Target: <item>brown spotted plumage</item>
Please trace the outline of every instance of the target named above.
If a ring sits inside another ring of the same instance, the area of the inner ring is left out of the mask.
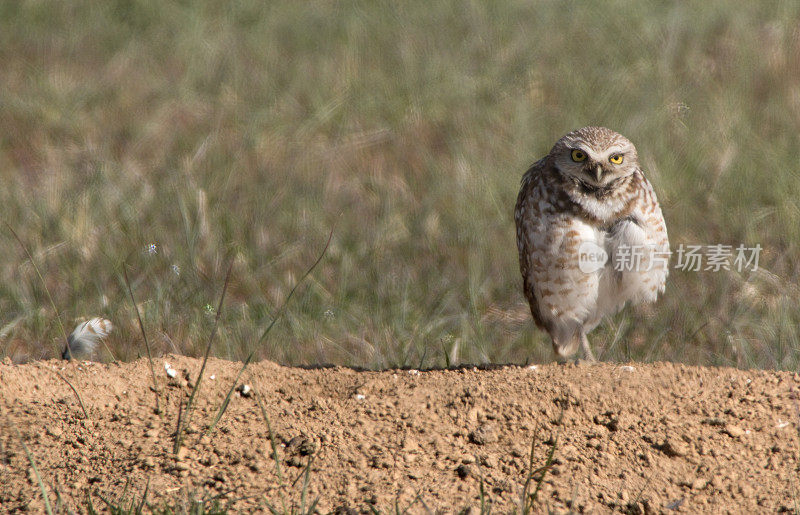
[[[614,314],[627,303],[652,302],[664,290],[668,269],[669,244],[666,227],[655,193],[640,167],[635,146],[622,135],[604,127],[586,127],[569,133],[556,142],[549,154],[537,162],[524,174],[515,210],[519,257],[524,289],[536,325],[550,334],[556,354],[562,360],[574,354],[580,344],[587,358],[594,360],[586,335],[606,316]],[[592,258],[604,254],[608,257],[593,264]]]

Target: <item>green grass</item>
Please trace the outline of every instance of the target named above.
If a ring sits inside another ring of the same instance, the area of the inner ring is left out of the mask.
[[[665,297],[651,308],[628,309],[591,337],[603,360],[670,360],[701,364],[794,369],[800,358],[800,163],[800,36],[800,5],[759,1],[738,5],[710,2],[315,2],[119,2],[0,2],[0,214],[28,246],[67,325],[84,316],[104,315],[118,326],[108,345],[118,359],[132,359],[143,353],[136,314],[128,299],[122,270],[125,263],[155,351],[202,355],[228,259],[235,265],[213,354],[242,360],[335,226],[328,254],[256,356],[288,364],[327,362],[371,367],[440,365],[463,362],[521,362],[553,359],[547,338],[533,328],[521,292],[511,211],[522,172],[568,130],[591,123],[609,126],[632,138],[662,202],[673,244],[762,244],[761,270],[754,274],[672,271]],[[62,342],[56,315],[30,261],[6,229],[0,239],[0,353],[18,361],[58,356]]]

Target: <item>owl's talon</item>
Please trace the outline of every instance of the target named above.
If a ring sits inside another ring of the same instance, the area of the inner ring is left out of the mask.
[[[593,353],[589,344],[587,336],[584,334],[582,334],[581,343],[586,361],[592,363],[596,363],[597,361]]]

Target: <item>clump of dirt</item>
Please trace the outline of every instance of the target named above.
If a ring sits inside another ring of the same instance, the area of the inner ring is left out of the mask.
[[[554,365],[425,371],[356,371],[345,368],[299,369],[266,362],[251,365],[241,380],[253,389],[235,393],[222,420],[210,434],[206,432],[242,364],[210,359],[181,452],[172,453],[180,406],[185,404],[201,364],[195,359],[171,355],[155,362],[163,413],[154,413],[155,398],[147,360],[124,364],[41,362],[23,365],[0,364],[0,505],[4,510],[43,509],[43,499],[21,444],[20,435],[30,449],[52,500],[58,495],[71,510],[87,506],[87,497],[119,499],[125,491],[141,496],[149,480],[147,501],[155,507],[214,497],[234,510],[249,511],[299,503],[308,470],[307,500],[319,499],[318,512],[365,513],[411,507],[410,512],[478,510],[482,502],[500,514],[518,508],[529,470],[540,469],[527,490],[531,493],[552,449],[552,459],[537,496],[540,509],[594,512],[612,509],[630,513],[722,511],[794,511],[800,500],[797,391],[800,377],[793,373],[693,367],[663,363],[644,365]],[[258,404],[259,398],[271,423],[281,474],[276,471],[270,431]],[[56,370],[80,393],[88,418],[75,395]],[[166,375],[165,361],[178,374]]]

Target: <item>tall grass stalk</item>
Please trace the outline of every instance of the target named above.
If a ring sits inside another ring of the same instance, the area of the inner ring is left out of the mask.
[[[69,349],[67,334],[61,319],[60,313],[54,301],[46,282],[43,277],[39,268],[28,248],[13,228],[8,222],[4,222],[5,224],[27,256],[33,267],[42,285],[52,309],[56,317],[57,322],[63,337],[63,341],[68,351],[70,358],[72,358],[72,353],[70,347]]]
[[[521,494],[520,501],[521,514],[526,515],[535,512],[539,493],[544,482],[547,474],[552,467],[558,442],[558,434],[551,434],[549,446],[544,464],[535,468],[535,452],[539,437],[541,426],[537,425],[532,438],[530,450],[526,477]],[[562,406],[556,425],[561,426],[564,414],[564,409]],[[530,490],[533,485],[533,491]]]
[[[184,431],[190,422],[195,397],[200,388],[203,376],[207,363],[212,345],[216,334],[219,321],[223,308],[224,301],[228,286],[233,264],[231,261],[227,270],[222,291],[213,326],[205,350],[201,367],[186,405],[182,419],[179,423],[173,448],[173,453],[177,454],[183,442]]]
[[[151,350],[139,309],[133,294],[127,272],[127,268],[125,264],[123,264],[123,275],[130,299],[137,316],[138,323],[145,346],[150,369],[155,397],[155,411],[158,415],[161,413],[160,404],[160,397]]]
[[[47,490],[40,474],[34,458],[16,425],[12,422],[11,424],[19,439],[23,448],[29,463],[32,469],[37,483],[40,489],[45,507],[46,512],[50,515],[52,515],[53,511]]]
[[[269,440],[271,447],[273,460],[275,464],[275,470],[278,481],[283,511],[285,514],[286,510],[286,504],[284,490],[284,480],[280,464],[280,458],[278,452],[278,447],[277,443],[268,414],[262,401],[260,391],[254,387],[253,392],[257,403],[264,419],[268,432]],[[271,513],[276,513],[276,510],[269,506]]]
[[[57,371],[53,372],[63,381],[67,384],[75,395],[78,401],[84,415],[84,419],[89,419],[87,411],[80,395],[78,391],[72,384],[69,380],[68,380],[61,374]]]
[[[206,434],[210,434],[224,415],[237,384],[251,361],[260,345],[266,338],[276,323],[283,315],[289,302],[297,289],[319,264],[322,260],[330,245],[333,234],[333,229],[332,227],[324,247],[315,261],[305,272],[293,287],[282,303],[272,320],[246,358],[237,374],[222,403],[215,417],[207,429]]]

